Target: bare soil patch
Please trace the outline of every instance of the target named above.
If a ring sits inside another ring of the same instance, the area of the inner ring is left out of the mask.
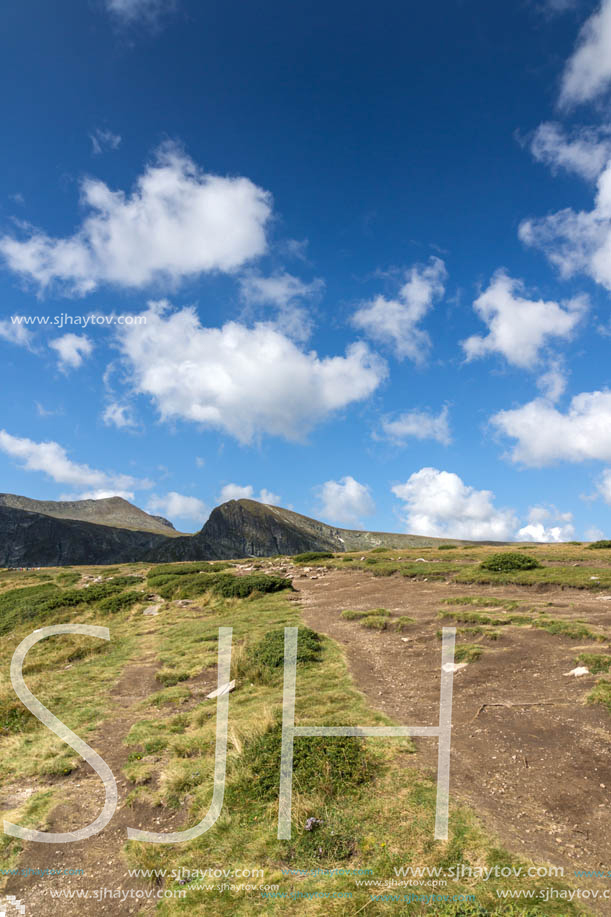
[[[611,863],[611,834],[609,827],[611,780],[611,719],[605,708],[585,705],[585,698],[595,682],[595,676],[565,677],[579,652],[608,652],[608,644],[574,640],[528,627],[502,626],[497,641],[475,638],[484,648],[483,656],[456,674],[454,682],[451,797],[468,803],[508,849],[533,859],[563,865],[572,878],[573,868],[608,868]],[[452,609],[441,602],[444,598],[467,595],[520,600],[519,612],[553,602],[545,611],[555,618],[581,619],[595,626],[611,626],[611,597],[571,590],[506,586],[476,586],[417,581],[398,576],[376,578],[363,571],[317,571],[314,576],[300,575],[295,581],[306,624],[334,639],[344,648],[354,681],[374,707],[406,725],[435,725],[438,720],[441,644],[435,632],[456,622],[440,620],[438,611]],[[367,610],[379,607],[416,619],[405,632],[373,631],[340,617],[343,609]],[[413,764],[437,767],[437,741],[419,738]],[[456,637],[465,641],[474,642],[474,637]]]
[[[131,751],[123,742],[132,725],[144,716],[139,703],[162,687],[154,678],[159,665],[151,651],[143,655],[138,663],[127,666],[111,694],[116,712],[88,742],[105,760],[115,775],[119,797],[117,810],[110,823],[98,834],[84,841],[60,845],[35,843],[27,844],[20,858],[20,867],[38,870],[83,869],[84,875],[11,877],[3,894],[14,895],[26,903],[26,913],[44,917],[80,917],[84,914],[123,915],[153,913],[157,902],[128,898],[124,901],[110,897],[100,900],[90,897],[95,890],[104,889],[128,891],[153,888],[149,879],[128,877],[122,849],[127,840],[127,827],[140,827],[147,830],[169,832],[181,829],[185,812],[154,807],[144,802],[126,805],[125,799],[133,787],[122,772]],[[47,831],[64,832],[81,827],[94,819],[104,805],[104,788],[95,772],[84,762],[69,776],[54,781],[57,793],[58,782],[62,787],[62,801],[52,812]],[[89,892],[89,898],[51,898],[50,888],[69,892],[82,889]],[[211,690],[215,674],[208,674],[205,683],[199,677],[196,693]]]

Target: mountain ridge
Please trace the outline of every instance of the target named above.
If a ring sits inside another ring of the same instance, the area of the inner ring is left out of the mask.
[[[339,528],[284,508],[246,499],[228,501],[215,508],[200,530],[193,534],[178,533],[164,517],[153,517],[119,497],[80,501],[38,501],[16,495],[0,494],[0,566],[50,566],[136,562],[166,562],[188,560],[213,560],[295,554],[307,551],[367,551],[376,547],[401,548],[435,545],[440,542],[463,544],[471,542],[414,535]]]

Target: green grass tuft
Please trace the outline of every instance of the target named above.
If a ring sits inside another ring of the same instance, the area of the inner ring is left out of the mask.
[[[516,552],[504,552],[492,555],[483,561],[480,565],[481,569],[496,572],[509,572],[519,570],[529,570],[539,568],[542,566],[536,559],[527,555]]]

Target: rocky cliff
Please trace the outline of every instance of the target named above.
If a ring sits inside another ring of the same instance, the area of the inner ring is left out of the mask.
[[[112,564],[137,561],[156,562],[272,556],[278,554],[294,554],[309,550],[350,551],[367,550],[379,546],[398,548],[436,543],[437,539],[408,535],[339,529],[289,510],[248,500],[230,501],[216,508],[200,531],[192,535],[180,535],[165,519],[150,516],[121,498],[96,501],[49,502],[32,500],[14,495],[0,495],[0,566],[46,566],[92,564]]]

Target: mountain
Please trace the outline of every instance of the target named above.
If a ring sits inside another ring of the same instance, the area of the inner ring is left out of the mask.
[[[177,534],[171,522],[160,516],[152,516],[120,497],[114,497],[73,501],[40,501],[17,495],[2,493],[0,497],[0,507],[8,507],[62,519],[76,520],[121,528],[153,532],[168,535]]]
[[[336,552],[366,550],[381,546],[397,549],[438,543],[439,539],[410,535],[351,530],[334,527],[284,508],[260,503],[253,500],[242,499],[226,502],[214,510],[200,532],[190,537],[194,539],[202,538],[210,550],[214,550],[217,557],[270,556],[276,554],[293,554],[311,550],[323,550]]]
[[[227,559],[252,556],[259,557],[315,550],[327,550],[337,552],[367,550],[380,546],[397,549],[438,543],[440,539],[412,535],[350,530],[334,527],[286,509],[245,499],[228,501],[215,509],[200,531],[191,535],[179,534],[166,519],[148,514],[121,498],[64,502],[40,501],[3,493],[0,497],[0,566],[49,566],[91,564],[110,564],[135,561],[160,562],[183,560]]]

